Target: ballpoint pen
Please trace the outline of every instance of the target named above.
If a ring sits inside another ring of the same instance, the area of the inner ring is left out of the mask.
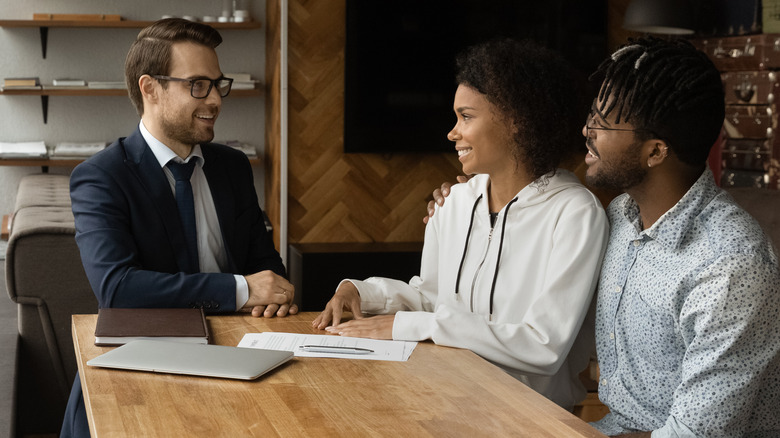
[[[308,352],[323,353],[348,354],[366,354],[373,353],[374,350],[364,348],[354,347],[335,346],[321,345],[301,345],[299,348],[304,351]]]

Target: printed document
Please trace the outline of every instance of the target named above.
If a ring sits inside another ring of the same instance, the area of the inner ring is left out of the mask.
[[[407,361],[418,342],[382,340],[328,335],[320,335],[274,332],[266,332],[262,333],[246,333],[237,347],[290,351],[297,357],[321,357],[353,359],[396,361]],[[304,351],[299,347],[303,345],[310,345],[340,347],[349,347],[373,350],[373,352],[365,354],[343,353],[331,353]]]

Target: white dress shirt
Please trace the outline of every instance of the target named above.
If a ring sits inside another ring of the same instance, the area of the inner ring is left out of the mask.
[[[196,159],[196,165],[190,180],[193,192],[196,221],[198,255],[200,271],[206,273],[210,272],[215,273],[227,271],[228,267],[226,251],[214,203],[207,179],[202,169],[205,162],[200,145],[195,145],[188,158],[184,161],[169,148],[157,139],[149,132],[141,121],[139,125],[140,132],[166,175],[175,198],[175,180],[171,172],[166,165],[172,160],[181,163]],[[248,300],[248,285],[245,278],[240,275],[234,275],[236,280],[236,310],[241,309]]]

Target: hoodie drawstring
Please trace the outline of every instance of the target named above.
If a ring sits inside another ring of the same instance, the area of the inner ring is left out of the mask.
[[[511,205],[519,199],[516,196],[513,200],[508,203],[505,209],[504,214],[505,214],[502,222],[501,235],[494,274],[492,281],[491,289],[490,294],[490,301],[489,314],[492,318],[493,310],[493,298],[495,289],[502,251],[504,236],[505,227],[508,215],[508,211]]]
[[[489,315],[492,319],[493,307],[493,300],[496,282],[499,269],[501,254],[503,246],[504,234],[509,209],[513,203],[517,201],[517,196],[506,205],[504,212],[504,216],[502,222],[501,235],[496,264],[491,286],[490,295]],[[476,200],[472,209],[469,227],[467,232],[466,241],[462,257],[460,263],[456,280],[455,293],[457,297],[459,293],[459,285],[467,251],[471,233],[473,227],[475,211],[482,196],[481,194]]]
[[[455,292],[457,298],[459,295],[459,285],[463,267],[466,255],[469,242],[470,235],[472,230],[474,219],[474,215],[479,202],[482,197],[481,193],[480,195],[476,200],[473,206],[470,219],[470,222],[467,233],[466,240],[456,279],[456,283]]]

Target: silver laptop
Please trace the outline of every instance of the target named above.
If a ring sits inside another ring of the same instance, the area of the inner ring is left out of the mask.
[[[289,360],[294,356],[293,352],[245,348],[151,340],[132,341],[86,362],[90,366],[179,374],[250,380],[255,379]]]

